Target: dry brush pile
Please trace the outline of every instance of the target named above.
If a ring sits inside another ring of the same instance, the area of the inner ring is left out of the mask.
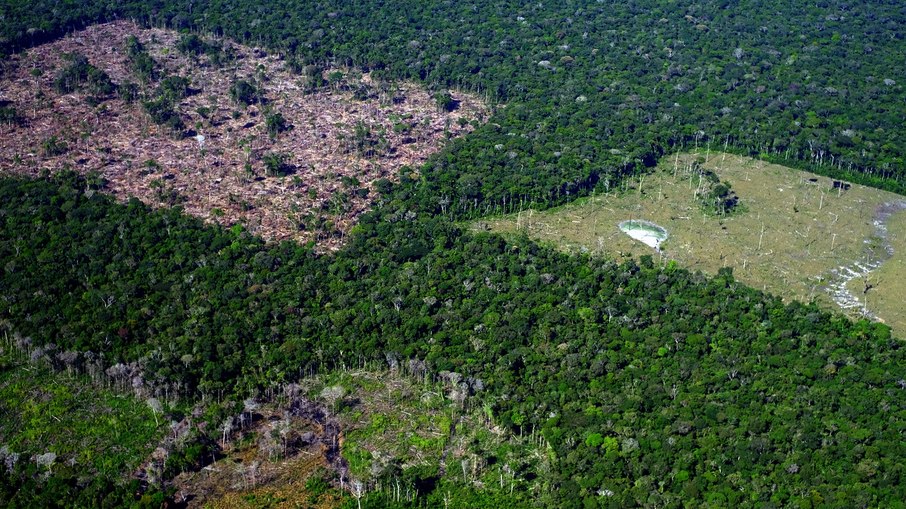
[[[314,241],[321,250],[335,248],[376,197],[374,183],[383,177],[393,181],[404,167],[416,168],[450,139],[465,134],[488,117],[488,108],[474,97],[454,91],[445,101],[412,83],[382,83],[356,70],[292,65],[281,57],[223,40],[192,39],[208,52],[186,46],[188,36],[161,29],[144,29],[124,20],[92,27],[18,55],[5,62],[0,85],[0,103],[5,109],[4,122],[0,122],[0,172],[31,175],[68,168],[103,178],[107,191],[124,200],[132,195],[153,206],[181,205],[188,213],[222,225],[241,223],[251,232],[272,240]],[[91,69],[103,71],[117,91],[111,93],[102,86],[69,87],[59,84],[80,54]],[[172,105],[173,124],[155,123],[149,106],[164,88],[167,76],[189,80]],[[134,36],[154,70],[142,76],[128,47],[129,36]]]

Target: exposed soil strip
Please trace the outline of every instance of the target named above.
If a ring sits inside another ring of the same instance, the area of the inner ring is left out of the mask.
[[[896,201],[882,204],[876,209],[873,223],[875,227],[875,239],[880,245],[871,239],[865,240],[867,246],[862,260],[855,261],[847,265],[843,265],[831,271],[830,281],[826,288],[832,300],[844,310],[857,312],[860,316],[873,320],[879,320],[878,316],[867,307],[866,302],[848,288],[849,283],[856,279],[865,278],[893,255],[893,248],[889,241],[888,236],[887,222],[893,214],[906,210],[906,201]],[[866,286],[866,293],[870,287]]]

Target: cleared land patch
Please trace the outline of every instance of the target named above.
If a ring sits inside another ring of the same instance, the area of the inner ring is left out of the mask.
[[[76,358],[69,352],[22,343],[22,338],[16,339],[22,346],[14,347],[12,337],[4,333],[0,345],[0,459],[9,467],[25,463],[37,463],[45,471],[76,468],[85,475],[100,475],[123,480],[143,461],[165,429],[157,423],[151,407],[140,399],[112,390],[102,377],[79,374],[68,363]]]
[[[314,241],[323,249],[335,248],[374,199],[377,179],[395,180],[404,167],[416,168],[450,139],[469,132],[489,115],[485,105],[470,95],[453,91],[430,92],[411,83],[385,83],[357,70],[305,65],[225,40],[205,39],[160,29],[144,29],[125,21],[96,25],[60,40],[13,56],[4,63],[0,80],[0,106],[12,113],[0,126],[0,172],[31,175],[68,168],[97,176],[96,182],[123,200],[132,195],[151,205],[181,205],[189,213],[224,226],[238,223],[268,239]]]
[[[199,470],[182,472],[174,478],[172,483],[177,493],[177,499],[185,499],[186,507],[227,508],[280,507],[308,507],[326,509],[341,506],[343,494],[331,485],[335,474],[326,458],[327,448],[323,442],[326,437],[324,426],[311,420],[301,418],[284,409],[269,405],[246,414],[246,422],[231,433],[222,437],[221,457]]]
[[[837,183],[829,178],[749,158],[720,153],[683,154],[665,159],[656,173],[627,182],[621,188],[553,210],[541,212],[531,210],[481,222],[479,227],[501,232],[523,231],[533,238],[555,244],[565,250],[591,252],[614,257],[650,255],[713,274],[723,267],[731,267],[739,280],[787,299],[818,300],[832,306],[837,305],[830,287],[839,280],[841,269],[855,263],[878,265],[889,257],[883,233],[876,223],[880,209],[906,201],[904,197],[888,192],[848,183]],[[741,211],[728,216],[718,216],[704,212],[695,194],[701,171],[712,171],[721,181],[730,183],[740,202]],[[619,224],[629,218],[650,221],[666,229],[670,237],[660,245],[661,254],[621,232]],[[890,323],[896,323],[905,312],[892,303],[883,310],[874,303],[901,298],[889,276],[889,282],[871,290],[868,309]],[[905,212],[895,212],[889,218],[893,225],[900,225]],[[863,316],[862,304],[847,310],[854,316]],[[883,265],[893,271],[897,264],[895,257]],[[894,237],[894,257],[902,250]]]
[[[855,278],[849,282],[848,289],[852,294],[857,295],[867,308],[883,319],[901,337],[906,337],[906,277],[906,213],[893,214],[886,224],[889,245],[893,255],[882,263],[879,267],[862,278]]]
[[[349,507],[341,497],[379,490],[395,501],[426,496],[404,480],[402,472],[414,468],[436,472],[438,477],[475,488],[496,483],[526,483],[517,472],[545,467],[539,436],[517,437],[494,425],[486,407],[473,403],[470,393],[484,388],[480,381],[449,372],[441,372],[437,381],[425,376],[423,363],[394,364],[391,371],[356,370],[303,379],[297,384],[288,385],[283,396],[243,414],[243,424],[221,438],[222,456],[202,469],[182,473],[173,481],[177,492],[186,497],[188,507]],[[484,460],[494,454],[496,465]]]

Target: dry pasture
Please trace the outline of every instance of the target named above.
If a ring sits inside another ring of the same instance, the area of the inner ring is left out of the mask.
[[[655,173],[637,178],[618,189],[545,212],[529,210],[480,222],[480,227],[502,232],[525,231],[530,237],[550,243],[568,251],[590,252],[617,258],[650,255],[662,261],[676,260],[681,266],[714,274],[722,267],[732,267],[738,280],[791,300],[817,301],[845,308],[854,318],[866,314],[861,275],[846,285],[851,270],[883,261],[879,272],[871,271],[867,279],[880,280],[869,292],[868,315],[888,321],[899,335],[906,334],[903,324],[906,312],[902,307],[902,262],[906,249],[903,239],[906,212],[895,212],[890,218],[888,227],[893,257],[887,260],[885,242],[875,222],[881,207],[901,204],[906,198],[889,192],[853,184],[848,190],[834,189],[831,178],[731,154],[702,152],[698,154],[679,154],[665,159]],[[705,214],[694,198],[697,177],[690,169],[695,160],[733,186],[745,210],[725,218]],[[670,234],[659,253],[618,230],[618,222],[628,219],[645,219],[664,227]],[[851,289],[847,295],[834,295],[833,284]]]
[[[887,229],[889,233],[889,242],[894,254],[877,269],[864,278],[857,278],[850,281],[848,287],[853,294],[858,295],[866,307],[871,310],[884,320],[894,331],[900,337],[906,337],[906,270],[906,213],[900,213],[893,216],[887,223]]]

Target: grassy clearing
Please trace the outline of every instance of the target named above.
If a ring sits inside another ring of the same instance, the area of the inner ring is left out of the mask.
[[[906,213],[900,213],[895,215],[888,221],[887,226],[889,234],[888,240],[894,252],[893,256],[887,260],[876,270],[871,273],[866,282],[874,287],[865,293],[865,281],[857,278],[849,283],[849,290],[864,300],[868,308],[882,318],[894,331],[900,337],[906,337],[906,311],[904,311],[904,296],[906,296]]]
[[[831,270],[864,258],[869,245],[878,243],[873,222],[876,208],[882,203],[905,199],[893,193],[856,185],[846,190],[834,189],[832,179],[753,159],[721,153],[698,153],[666,158],[656,173],[637,179],[618,190],[545,212],[529,211],[484,221],[475,227],[506,233],[526,232],[532,238],[551,243],[565,250],[591,252],[613,257],[637,257],[648,254],[658,256],[652,248],[632,239],[617,227],[622,220],[641,219],[651,221],[666,229],[670,237],[661,246],[663,260],[672,259],[691,269],[714,274],[722,267],[732,267],[738,280],[788,299],[817,300],[834,305],[824,287],[833,276]],[[741,211],[728,217],[719,217],[705,213],[695,197],[698,177],[690,168],[697,159],[705,169],[715,172],[721,181],[730,183],[741,201]],[[897,291],[892,273],[888,283],[874,289],[876,302],[890,301],[886,308],[877,310],[888,323],[895,323],[904,312],[892,303],[904,293]],[[904,213],[893,216],[901,225]]]
[[[84,376],[53,372],[49,368],[15,359],[11,353],[0,351],[0,446],[5,445],[12,451],[21,455],[20,461],[30,461],[34,454],[56,453],[56,464],[70,465],[87,474],[124,478],[142,462],[151,451],[159,434],[152,411],[144,402],[97,386]]]

